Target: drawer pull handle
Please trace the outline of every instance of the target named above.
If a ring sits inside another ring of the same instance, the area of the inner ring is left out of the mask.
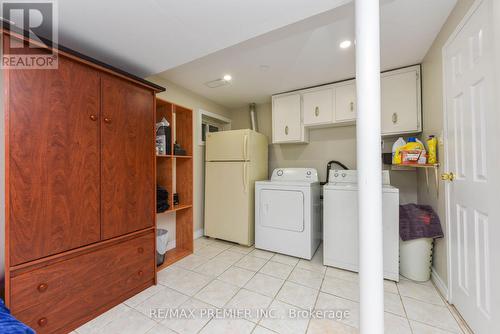
[[[285,126],[285,135],[288,135],[289,130],[288,126]]]
[[[317,105],[315,108],[315,116],[318,117],[319,115],[319,108]]]
[[[38,285],[37,290],[42,293],[46,291],[48,289],[48,285],[46,283],[42,283]]]
[[[143,252],[144,254],[144,248],[143,247],[139,247],[138,249],[138,253],[142,254]]]
[[[354,110],[354,102],[350,102],[350,111],[353,112]]]
[[[97,116],[95,115],[90,115],[90,119],[93,121],[96,121],[97,120]]]
[[[138,271],[138,276],[143,276],[143,271],[141,270]]]
[[[111,122],[111,118],[105,117],[104,120],[104,122],[110,124]]]
[[[38,321],[38,325],[41,327],[42,327],[46,326],[48,321],[47,318],[43,317],[44,318],[40,318]]]
[[[398,115],[397,113],[393,113],[392,116],[392,120],[393,124],[396,124],[398,121]]]

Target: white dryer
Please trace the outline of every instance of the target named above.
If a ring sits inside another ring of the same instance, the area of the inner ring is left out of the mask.
[[[255,186],[255,247],[261,249],[306,259],[311,259],[319,245],[321,236],[320,187],[317,171],[311,168],[279,168],[274,170],[270,181],[256,181]]]
[[[323,187],[323,253],[324,265],[345,269],[358,272],[359,268],[358,197],[357,170],[330,170],[329,183]],[[399,281],[399,190],[390,185],[389,171],[383,171],[382,199],[383,229],[383,255],[384,277],[391,280]]]

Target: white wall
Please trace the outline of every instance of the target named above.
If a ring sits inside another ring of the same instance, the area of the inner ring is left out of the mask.
[[[309,144],[270,144],[269,149],[269,165],[270,173],[274,168],[283,167],[308,167],[317,168],[321,181],[326,181],[326,166],[329,160],[336,160],[341,162],[351,169],[356,169],[356,129],[354,125],[344,127],[333,127],[310,130],[310,137]],[[417,202],[417,179],[415,171],[391,171],[391,183],[400,189],[400,198],[403,203]],[[270,143],[272,132],[271,103],[257,105],[257,119],[259,127],[259,131],[267,136]],[[247,107],[231,111],[232,129],[250,128],[250,119]],[[384,139],[384,152],[390,152],[395,138]]]
[[[194,172],[193,178],[194,183],[193,196],[194,213],[193,217],[194,233],[203,229],[204,201],[204,146],[199,146],[198,144],[197,113],[201,109],[218,114],[226,117],[230,117],[230,112],[225,108],[206,98],[157,76],[153,76],[146,79],[165,87],[167,91],[157,95],[158,97],[182,106],[193,109],[193,150]],[[174,213],[167,214],[159,214],[157,223],[159,227],[163,227],[169,229],[169,242],[175,240]],[[169,247],[174,246],[170,242]]]
[[[442,66],[442,48],[449,37],[475,0],[458,0],[457,5],[451,13],[429,50],[422,63],[423,95],[423,130],[422,138],[426,138],[430,134],[441,135],[443,131],[443,89]],[[440,218],[444,232],[445,238],[436,240],[434,251],[433,265],[436,272],[444,283],[447,284],[448,277],[447,268],[447,259],[446,242],[447,234],[445,222],[446,221],[445,208],[444,187],[441,183],[439,194],[437,194],[434,182],[430,182],[430,187],[427,191],[425,176],[424,172],[418,172],[418,203],[431,205],[438,214]],[[443,146],[439,144],[438,151],[439,159],[443,161]],[[439,173],[444,172],[440,168]]]

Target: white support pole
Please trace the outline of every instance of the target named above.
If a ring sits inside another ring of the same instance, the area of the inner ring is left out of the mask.
[[[360,286],[360,334],[384,334],[384,304],[383,273],[382,210],[381,125],[380,111],[381,107],[380,86],[380,37],[379,0],[355,0],[356,61],[357,109],[357,162],[359,191],[358,195]]]

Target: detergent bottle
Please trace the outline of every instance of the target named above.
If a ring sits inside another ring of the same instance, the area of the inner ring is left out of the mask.
[[[401,157],[399,153],[400,148],[406,145],[406,141],[401,137],[399,137],[392,147],[392,164],[397,165],[397,164],[401,164]]]
[[[437,139],[434,135],[430,135],[427,140],[428,152],[428,162],[429,164],[433,164],[437,163]]]

